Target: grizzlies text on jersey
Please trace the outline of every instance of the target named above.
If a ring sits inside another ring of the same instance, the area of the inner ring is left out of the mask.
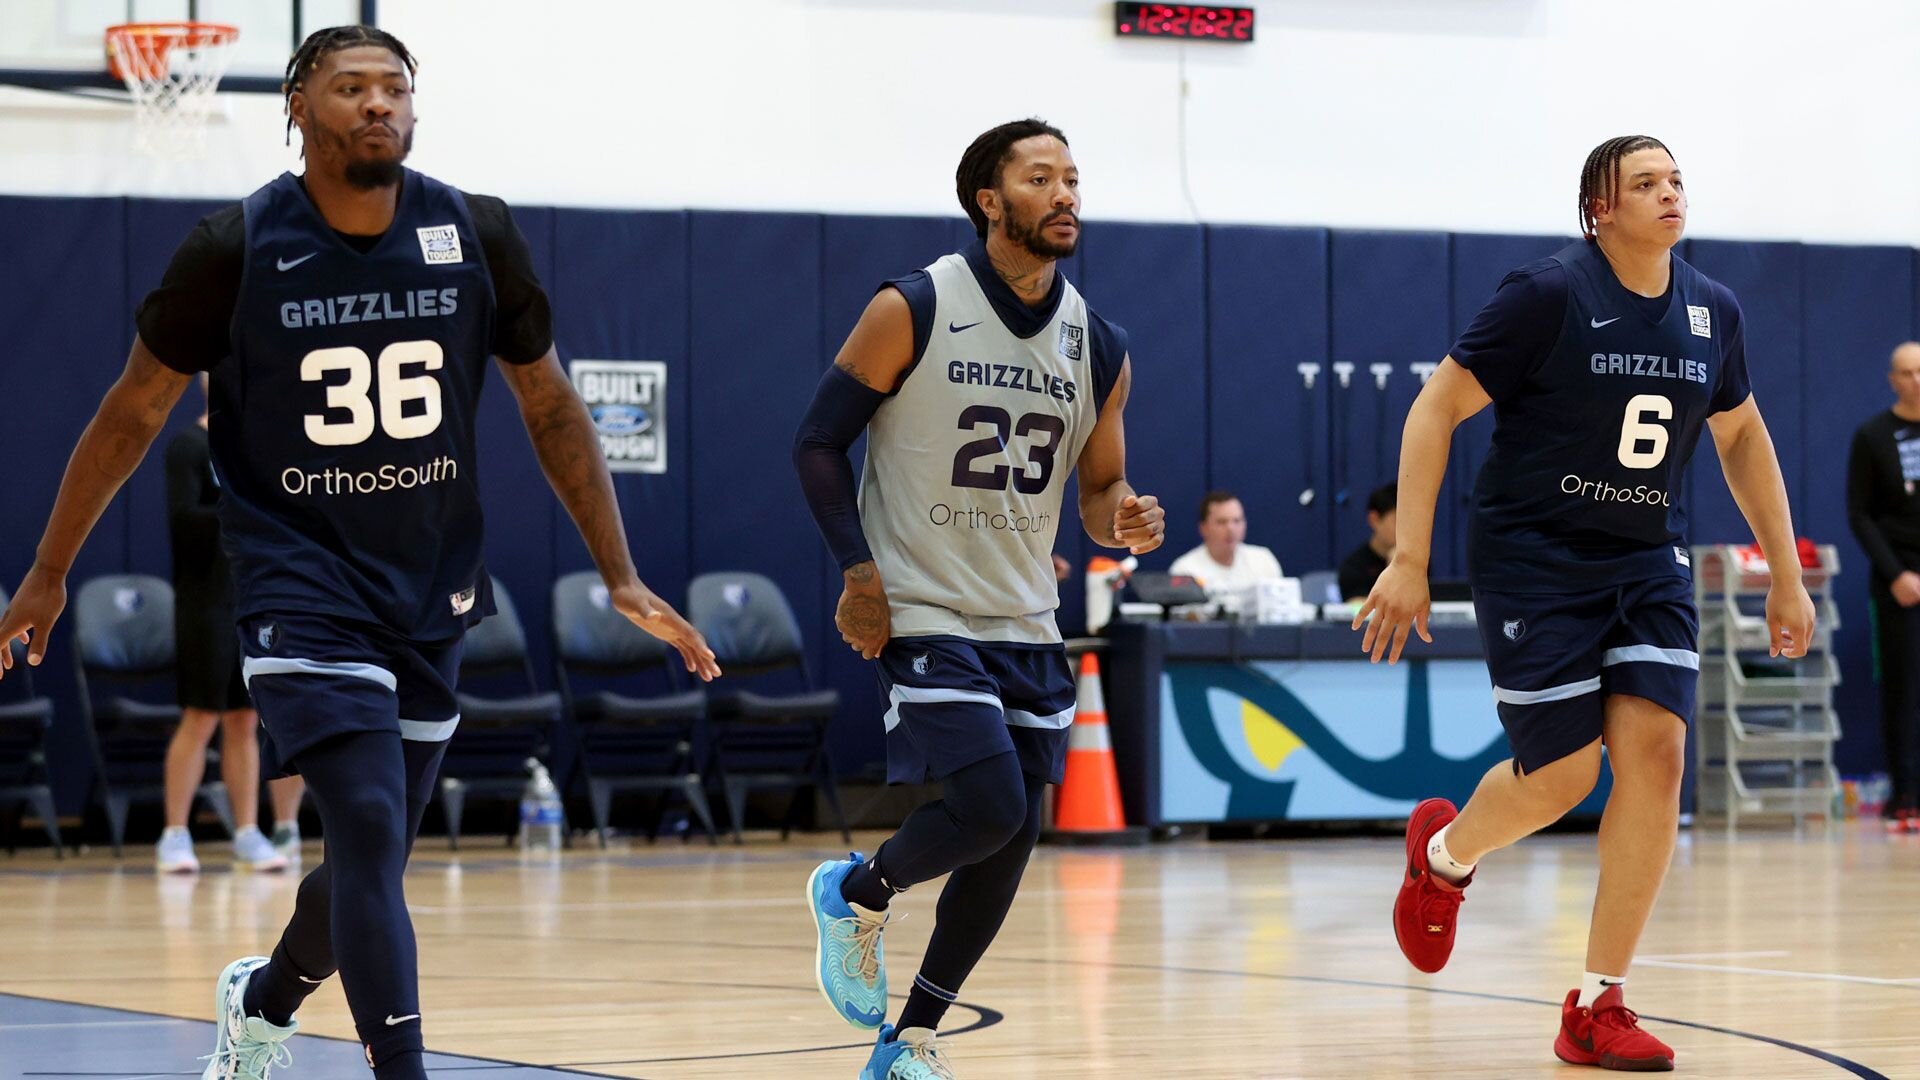
[[[1491,449],[1476,481],[1469,547],[1470,573],[1476,588],[1510,592],[1566,593],[1668,576],[1690,577],[1686,549],[1685,488],[1686,470],[1708,416],[1741,405],[1750,394],[1740,311],[1732,293],[1673,255],[1670,287],[1662,298],[1641,297],[1624,288],[1596,245],[1583,241],[1510,274],[1450,354],[1474,375],[1494,403],[1495,423]]]
[[[1063,489],[1119,372],[1125,351],[1123,334],[1092,312],[1075,288],[1060,274],[1050,300],[1036,311],[1019,302],[990,266],[981,243],[895,283],[913,310],[917,359],[899,388],[871,418],[860,500],[861,523],[888,592],[894,637],[951,635],[977,641],[1043,644],[1061,641],[1053,615],[1059,599],[1050,556],[1060,532]]]

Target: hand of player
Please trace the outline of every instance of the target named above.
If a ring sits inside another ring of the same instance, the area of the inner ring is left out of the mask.
[[[27,662],[34,666],[40,665],[44,657],[49,633],[66,606],[67,594],[64,573],[49,570],[36,563],[22,580],[0,620],[0,678],[14,663],[12,644],[15,640],[28,644]]]
[[[1432,643],[1428,627],[1430,608],[1429,586],[1425,567],[1396,559],[1383,571],[1354,618],[1350,628],[1357,630],[1366,623],[1361,652],[1371,654],[1371,661],[1377,663],[1385,653],[1390,664],[1398,662],[1410,631],[1417,631],[1423,642]]]
[[[1788,586],[1775,585],[1769,589],[1766,605],[1766,614],[1770,639],[1770,656],[1804,657],[1811,645],[1816,614],[1814,605],[1803,583],[1797,580]]]
[[[1912,607],[1920,604],[1920,574],[1913,571],[1904,571],[1891,584],[1891,591],[1898,604],[1903,607]]]
[[[871,660],[878,658],[890,638],[890,609],[884,586],[875,562],[867,561],[849,568],[843,573],[844,588],[835,610],[835,623],[844,641],[864,659]]]
[[[1146,554],[1158,548],[1164,540],[1165,513],[1155,496],[1135,494],[1123,499],[1115,513],[1113,525],[1113,535],[1117,543],[1126,546],[1132,555]]]
[[[609,593],[612,606],[642,630],[671,645],[680,653],[687,670],[707,682],[721,675],[715,654],[699,631],[673,608],[636,579],[612,588]]]

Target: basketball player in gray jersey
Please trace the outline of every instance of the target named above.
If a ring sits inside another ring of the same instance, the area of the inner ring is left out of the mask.
[[[1136,494],[1126,481],[1122,415],[1131,378],[1124,331],[1096,315],[1055,264],[1073,252],[1079,235],[1079,176],[1063,134],[1040,120],[999,125],[976,139],[960,161],[956,189],[981,241],[880,288],[823,379],[795,442],[795,461],[808,502],[846,580],[835,620],[847,644],[880,667],[890,782],[940,782],[944,798],[917,810],[874,856],[820,864],[807,888],[817,930],[816,981],[837,1015],[856,1026],[880,1031],[862,1080],[926,1080],[954,1075],[932,1038],[941,1018],[1001,927],[1038,834],[1043,787],[1061,780],[1075,688],[1054,614],[1058,597],[1052,560],[1067,475],[1079,469],[1081,524],[1097,543],[1141,554],[1161,546],[1165,517],[1155,497]],[[950,872],[925,958],[897,1021],[885,1025],[887,993],[881,940],[893,894]],[[869,444],[858,498],[847,450],[864,429]]]

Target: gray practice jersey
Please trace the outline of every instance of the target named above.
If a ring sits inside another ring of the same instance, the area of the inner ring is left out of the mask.
[[[984,642],[1056,643],[1062,640],[1054,618],[1058,597],[1051,556],[1062,529],[1079,527],[1077,508],[1062,517],[1062,492],[1124,359],[1124,335],[1093,313],[1062,273],[1046,303],[1034,310],[1020,303],[989,266],[981,244],[891,284],[906,296],[914,313],[917,360],[898,390],[879,407],[870,423],[860,502],[862,525],[889,597],[894,636],[951,635]]]

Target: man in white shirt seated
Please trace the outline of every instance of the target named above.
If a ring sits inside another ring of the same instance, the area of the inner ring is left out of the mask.
[[[1278,579],[1283,576],[1279,562],[1268,548],[1245,543],[1247,527],[1243,505],[1234,494],[1224,491],[1210,491],[1201,502],[1198,529],[1203,544],[1177,558],[1170,567],[1171,574],[1194,577],[1228,615],[1251,609],[1257,581]]]

